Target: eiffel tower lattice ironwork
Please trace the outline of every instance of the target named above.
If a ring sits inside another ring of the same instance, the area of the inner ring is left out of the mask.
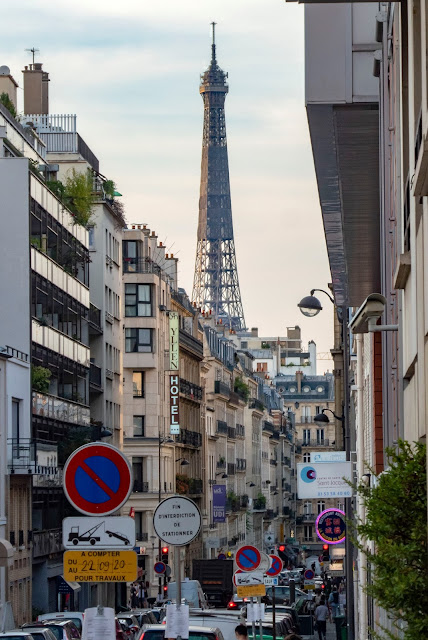
[[[215,23],[212,23],[213,31],[212,54],[211,63],[201,78],[200,92],[204,102],[204,114],[198,232],[197,239],[197,249],[193,290],[193,300],[197,306],[234,330],[246,329],[239,284],[233,230],[224,104],[228,91],[227,76],[217,64],[215,38]]]

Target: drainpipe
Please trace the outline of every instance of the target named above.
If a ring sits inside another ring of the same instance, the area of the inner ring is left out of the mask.
[[[363,334],[355,334],[356,345],[357,365],[357,424],[357,479],[358,483],[364,480],[364,417],[363,380]],[[359,640],[367,640],[368,626],[367,613],[367,596],[365,592],[367,581],[367,556],[359,550],[358,555],[358,561],[359,569],[358,573],[359,627]],[[358,496],[357,501],[358,514],[360,521],[365,522],[365,510],[362,496]]]

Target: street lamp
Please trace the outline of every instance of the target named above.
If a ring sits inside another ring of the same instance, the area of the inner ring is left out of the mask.
[[[334,418],[342,422],[343,422],[344,418],[336,415],[331,409],[325,408],[326,409],[322,409],[322,412],[314,417],[314,422],[320,424],[327,424],[331,422],[326,414],[325,416],[325,412],[328,411],[334,416]]]
[[[181,461],[181,466],[186,466],[190,464],[188,460],[183,457],[179,457],[181,458],[176,459],[176,462]]]
[[[215,474],[216,477],[221,475],[221,478],[224,479],[228,478],[228,475],[225,473],[220,472]]]
[[[247,482],[246,485],[249,485],[250,488],[254,487],[255,486],[256,486],[254,482]]]
[[[349,410],[350,400],[349,375],[348,360],[349,362],[348,330],[347,323],[348,309],[345,303],[342,307],[337,307],[334,299],[327,291],[320,289],[312,289],[309,296],[304,297],[297,306],[299,307],[302,314],[308,317],[315,317],[322,309],[321,303],[314,295],[315,291],[324,293],[336,308],[338,320],[341,326],[342,334],[343,370],[343,386],[344,390],[343,413],[341,419],[332,412],[336,419],[340,420],[342,424],[343,436],[347,461],[351,461],[351,451]],[[349,535],[347,535],[345,540],[346,566],[346,588],[348,640],[354,640],[354,599],[353,576],[353,546]],[[352,520],[353,516],[352,498],[345,498],[345,508],[346,516],[348,521]],[[314,419],[319,418],[318,423],[325,424],[330,421],[323,411]]]

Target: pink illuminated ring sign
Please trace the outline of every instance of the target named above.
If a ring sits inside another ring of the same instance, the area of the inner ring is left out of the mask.
[[[339,509],[330,508],[323,511],[318,515],[315,525],[317,536],[324,542],[328,544],[337,544],[343,542],[346,536],[345,512]]]

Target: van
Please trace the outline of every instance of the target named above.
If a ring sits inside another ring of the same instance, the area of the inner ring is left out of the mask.
[[[191,608],[200,608],[204,609],[208,608],[208,604],[199,581],[186,579],[181,582],[181,599],[187,603]],[[168,599],[176,601],[177,595],[177,586],[176,582],[170,582],[168,585]]]
[[[42,614],[37,617],[37,621],[54,621],[69,620],[73,622],[76,626],[80,634],[82,634],[84,612],[68,611],[63,611],[61,612],[55,612]]]

